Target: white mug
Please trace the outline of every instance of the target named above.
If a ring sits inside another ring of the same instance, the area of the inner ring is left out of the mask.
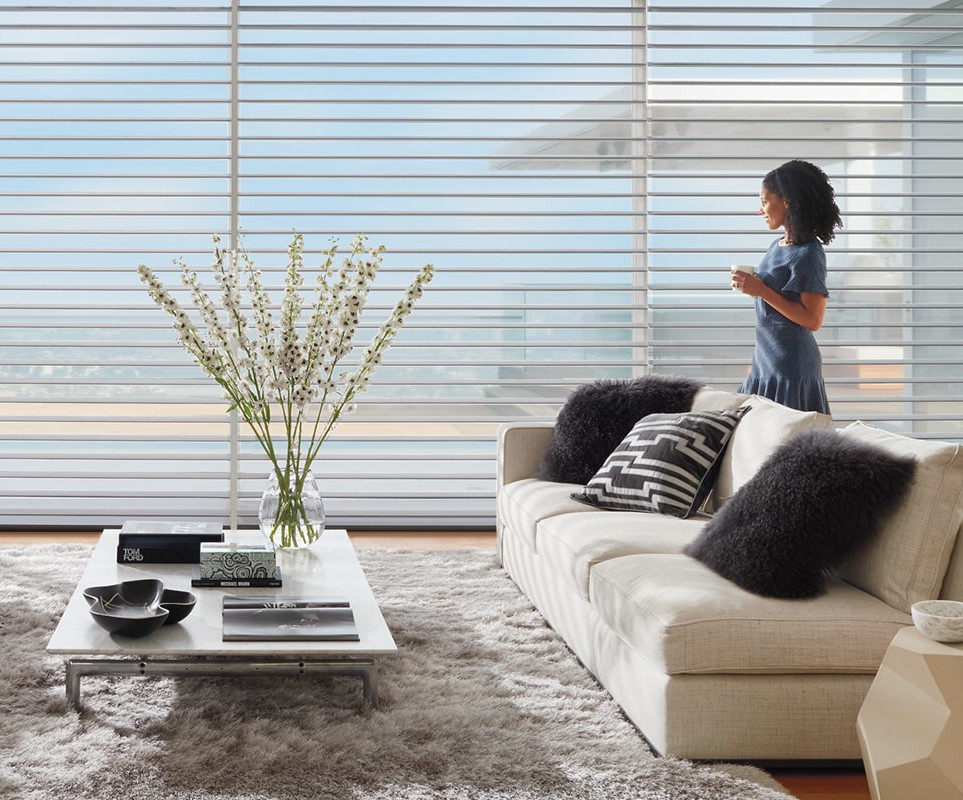
[[[749,265],[731,265],[730,270],[731,274],[734,274],[736,272],[742,272],[750,274],[754,274],[754,267]],[[735,287],[732,287],[733,291],[736,291]]]

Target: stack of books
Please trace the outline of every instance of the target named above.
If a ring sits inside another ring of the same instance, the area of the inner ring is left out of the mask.
[[[280,568],[276,560],[276,551],[273,544],[265,541],[261,542],[203,543],[200,547],[200,560],[198,566],[194,568],[191,584],[196,587],[278,587],[282,585]]]

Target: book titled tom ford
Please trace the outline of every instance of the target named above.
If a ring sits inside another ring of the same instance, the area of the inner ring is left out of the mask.
[[[359,641],[359,635],[350,603],[344,597],[283,597],[263,598],[224,596],[222,605],[223,637],[224,641],[251,640],[285,641],[290,640],[341,641]]]
[[[206,542],[221,542],[225,539],[222,523],[185,520],[131,520],[124,523],[118,536],[117,563],[198,563],[201,543]]]

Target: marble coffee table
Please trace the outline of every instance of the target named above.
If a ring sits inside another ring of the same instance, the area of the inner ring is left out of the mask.
[[[326,530],[318,542],[302,550],[277,552],[284,586],[277,588],[191,588],[191,564],[118,564],[115,558],[119,531],[105,529],[46,649],[49,653],[65,656],[66,694],[73,707],[81,707],[80,681],[84,675],[293,675],[319,673],[358,675],[363,679],[364,701],[376,707],[378,703],[378,659],[398,651],[345,530]],[[225,594],[264,597],[293,596],[344,596],[351,602],[360,641],[222,641],[222,599]],[[94,622],[82,593],[83,588],[145,578],[160,578],[166,588],[192,591],[197,597],[196,607],[186,619],[138,639],[111,635]],[[225,541],[263,541],[257,531],[226,531]]]

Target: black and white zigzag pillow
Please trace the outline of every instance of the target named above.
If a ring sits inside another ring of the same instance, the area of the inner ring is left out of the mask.
[[[742,415],[750,409],[744,406],[734,410],[693,412],[678,414],[651,414],[639,420],[585,487],[582,493],[571,495],[576,499],[607,509],[654,512],[680,517],[687,517],[698,511],[712,487],[725,448]]]

